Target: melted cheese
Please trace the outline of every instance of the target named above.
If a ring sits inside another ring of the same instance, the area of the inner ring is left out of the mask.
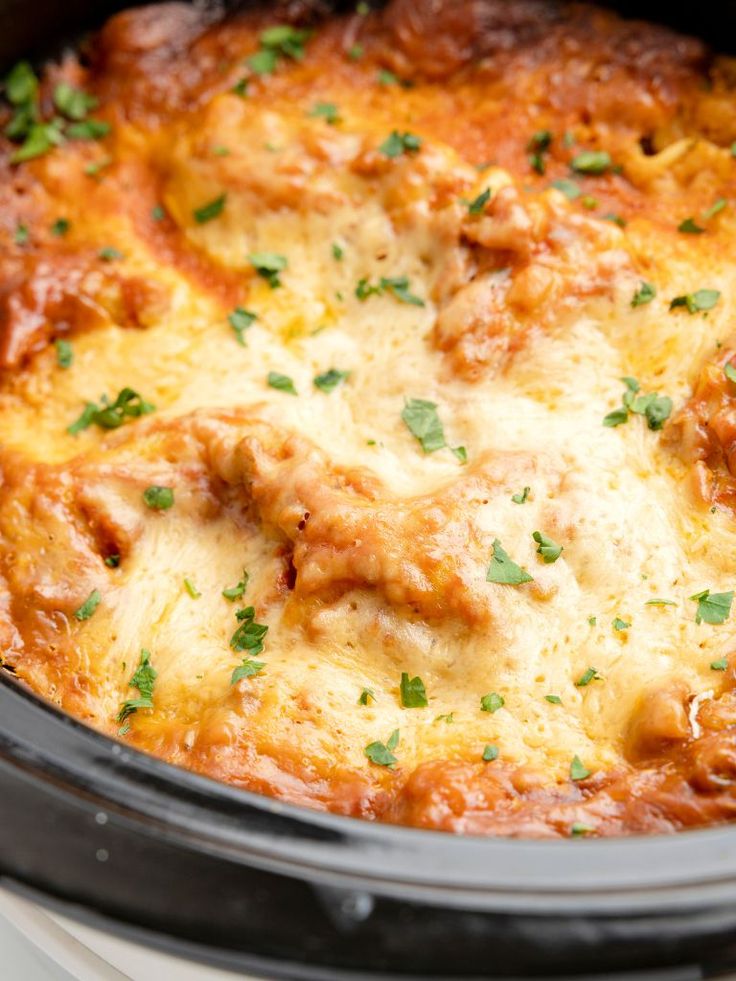
[[[421,763],[437,760],[479,761],[486,743],[498,745],[501,760],[561,785],[576,754],[592,772],[623,766],[628,732],[644,695],[677,683],[698,700],[715,687],[711,663],[734,647],[736,627],[696,624],[693,593],[733,589],[736,530],[731,515],[699,505],[689,486],[689,468],[638,415],[614,429],[601,423],[621,402],[624,375],[683,404],[702,361],[730,331],[734,272],[728,250],[736,229],[729,210],[714,219],[706,236],[682,236],[673,227],[717,187],[726,196],[735,179],[727,148],[683,140],[648,158],[629,135],[614,132],[610,141],[625,178],[578,178],[590,196],[627,180],[643,200],[668,197],[667,218],[633,209],[623,230],[540,182],[531,190],[526,169],[484,168],[432,129],[429,112],[452,113],[445,95],[430,84],[408,91],[340,87],[295,65],[293,87],[244,100],[225,91],[154,133],[132,122],[116,125],[114,163],[102,181],[91,181],[82,169],[97,149],[74,143],[33,165],[50,220],[61,201],[73,227],[65,247],[83,254],[111,244],[125,254],[114,273],[155,284],[165,300],[139,327],[125,327],[114,314],[93,330],[73,336],[74,365],[64,372],[49,347],[5,379],[0,396],[0,461],[5,469],[0,536],[10,615],[3,657],[31,686],[112,735],[142,647],[157,670],[153,709],[131,715],[126,740],[176,762],[293,800],[367,813],[378,789],[396,788]],[[268,627],[262,672],[233,686],[235,610],[221,593],[243,576],[250,574],[244,600]],[[93,426],[76,437],[64,432],[85,404],[126,384],[155,404],[157,412],[108,434]],[[426,455],[401,420],[410,397],[435,401],[448,447]],[[485,581],[496,538],[535,581],[513,587]],[[402,303],[391,290],[360,300],[356,284],[403,276],[424,305]],[[671,298],[706,287],[722,292],[708,316],[668,310]],[[388,160],[377,148],[393,129],[418,131],[422,150]],[[278,253],[289,260],[276,290],[253,271],[250,253]],[[400,731],[395,771],[370,764],[364,747]],[[403,709],[398,692],[402,672],[422,677],[429,707]],[[175,505],[162,513],[146,508],[142,490],[153,484],[174,487]],[[226,317],[238,304],[258,315],[240,347]],[[539,529],[564,547],[557,562],[544,564],[531,537]],[[693,153],[708,170],[700,191],[676,170]],[[330,395],[315,388],[313,377],[332,367],[351,373]],[[308,114],[315,101],[335,101],[342,121],[334,127]],[[654,302],[632,309],[631,298],[643,279],[657,283]],[[225,193],[221,216],[198,224],[192,212]],[[71,616],[94,588],[102,604],[87,622]],[[486,216],[471,217],[466,204],[488,187],[493,192]],[[297,397],[266,385],[271,370],[293,378]],[[492,691],[504,696],[501,710],[482,712],[481,697]],[[119,569],[105,567],[102,543],[122,552]],[[168,213],[160,230],[147,215],[158,200]],[[576,683],[591,665],[601,677],[582,687]],[[449,450],[466,447],[465,466]],[[511,498],[529,486],[525,504]],[[358,704],[364,687],[376,695]]]

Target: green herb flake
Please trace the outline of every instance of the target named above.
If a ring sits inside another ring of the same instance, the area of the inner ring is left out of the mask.
[[[376,701],[375,691],[371,688],[364,687],[362,690],[358,700],[358,704],[362,705],[367,706],[370,700]]]
[[[92,119],[88,119],[81,122],[72,124],[67,127],[64,134],[70,139],[85,140],[98,140],[109,134],[111,127],[109,123],[102,120]]]
[[[656,606],[677,606],[676,602],[671,600],[658,598],[654,598],[646,601],[645,605]]]
[[[355,61],[359,60],[363,57],[364,51],[364,46],[359,43],[354,43],[347,51],[347,56],[350,60]]]
[[[648,282],[642,281],[640,286],[634,294],[630,304],[634,308],[648,304],[656,297],[656,288]]]
[[[172,488],[158,485],[151,485],[144,490],[143,497],[145,503],[151,510],[168,510],[174,505],[174,492]]]
[[[574,822],[570,828],[570,837],[580,837],[595,833],[596,829],[592,826],[581,822]]]
[[[555,542],[542,532],[536,531],[532,534],[533,540],[538,544],[537,554],[541,555],[545,563],[549,564],[553,563],[560,557],[563,547]]]
[[[570,162],[570,167],[574,172],[587,175],[601,175],[606,173],[611,170],[613,165],[610,155],[606,151],[585,150],[576,155]]]
[[[335,368],[331,368],[326,371],[314,377],[313,382],[314,386],[326,394],[328,394],[335,390],[338,386],[348,380],[350,373],[349,371],[342,371]]]
[[[231,676],[230,684],[233,685],[244,679],[252,677],[260,673],[265,666],[265,662],[260,662],[250,658],[244,658],[241,664],[234,669]]]
[[[39,86],[38,80],[29,62],[21,61],[14,66],[6,77],[4,83],[6,97],[11,104],[16,106],[31,102],[36,98]]]
[[[493,543],[493,554],[487,571],[486,580],[497,584],[518,585],[533,581],[533,577],[524,569],[512,561],[503,548],[499,540],[495,539]]]
[[[113,553],[104,558],[104,564],[109,568],[118,568],[120,565],[121,557],[119,553]]]
[[[340,120],[340,116],[337,107],[334,103],[318,102],[313,106],[308,115],[314,118],[322,118],[330,125],[336,125]]]
[[[386,69],[379,69],[377,76],[377,81],[379,85],[388,86],[399,84],[399,78],[392,72]]]
[[[585,687],[595,680],[600,682],[603,678],[595,667],[589,666],[575,683],[575,687]]]
[[[241,307],[236,307],[228,316],[228,322],[234,331],[237,342],[242,346],[246,348],[245,332],[258,317],[255,313]]]
[[[157,674],[151,663],[151,656],[148,650],[142,648],[139,664],[129,682],[128,687],[139,689],[139,698],[126,700],[123,704],[117,716],[117,722],[123,722],[140,709],[150,709],[154,708],[153,695],[154,685]]]
[[[601,220],[608,221],[616,225],[621,228],[626,227],[627,222],[623,217],[616,213],[611,212],[605,214],[601,216]]]
[[[405,672],[401,673],[400,687],[401,705],[405,708],[419,708],[428,706],[428,700],[424,683],[419,676],[412,678]]]
[[[470,201],[466,202],[468,213],[475,216],[480,215],[485,211],[486,206],[490,200],[492,192],[490,188],[487,188]]]
[[[458,460],[463,465],[467,463],[468,457],[467,450],[465,446],[461,445],[450,449],[451,451]]]
[[[725,656],[717,660],[711,661],[710,666],[711,670],[718,671],[725,671],[728,667],[728,661]]]
[[[392,767],[397,762],[397,758],[393,754],[393,750],[398,746],[399,740],[399,729],[393,731],[385,744],[377,741],[371,743],[366,746],[364,751],[369,760],[377,765]]]
[[[269,628],[267,625],[256,623],[255,618],[255,609],[252,605],[235,612],[235,616],[239,623],[230,640],[230,647],[237,652],[244,652],[250,657],[256,657],[264,650],[264,640]]]
[[[597,617],[595,616],[589,616],[588,618],[588,622],[590,626],[596,626],[597,622]]]
[[[97,177],[101,171],[109,166],[113,163],[113,158],[106,156],[94,161],[92,161],[84,167],[84,172],[86,176]]]
[[[703,622],[715,625],[723,624],[729,618],[734,594],[732,590],[722,593],[712,593],[707,589],[695,594],[689,598],[698,603],[695,619],[696,624]]]
[[[570,778],[574,781],[578,781],[583,780],[590,776],[591,772],[583,763],[579,757],[580,756],[575,755],[570,766]]]
[[[612,622],[612,626],[614,630],[619,631],[626,631],[631,627],[631,623],[625,621],[618,617],[616,617]]]
[[[286,257],[279,254],[267,252],[249,253],[248,259],[258,275],[265,279],[273,290],[281,285],[279,274],[288,267],[288,261]]]
[[[53,101],[56,109],[69,119],[77,121],[84,119],[88,112],[97,107],[98,101],[96,97],[90,95],[66,82],[60,82],[55,87],[53,93]]]
[[[485,762],[491,762],[496,760],[499,755],[499,748],[493,744],[487,744],[484,748],[482,755],[482,760]]]
[[[262,49],[249,56],[246,60],[247,65],[253,73],[260,76],[264,76],[273,73],[276,67],[278,59],[278,55],[276,51],[271,49]]]
[[[249,573],[245,570],[243,570],[243,575],[241,580],[233,587],[229,587],[222,590],[222,596],[232,602],[235,600],[243,597],[249,580]]]
[[[736,385],[736,367],[729,360],[724,366],[724,374],[727,379]]]
[[[549,694],[544,696],[545,700],[552,704],[558,705],[562,705],[562,700],[560,696],[553,694]]]
[[[338,243],[334,242],[331,247],[333,258],[337,261],[341,261],[344,256],[344,250],[342,246]]]
[[[692,217],[688,217],[681,222],[678,226],[678,231],[682,233],[691,234],[701,234],[705,232],[705,228],[698,225]]]
[[[511,496],[512,502],[519,505],[524,504],[528,500],[531,488],[526,485],[521,493],[517,493]]]
[[[454,723],[454,711],[452,712],[438,715],[433,721],[436,722],[443,721],[447,724],[451,724]]]
[[[191,598],[194,599],[200,598],[202,594],[196,587],[190,579],[185,577],[183,581],[183,584],[186,591]]]
[[[51,234],[57,237],[62,237],[66,235],[70,228],[70,223],[68,219],[62,217],[55,221],[50,228]]]
[[[267,385],[274,389],[294,396],[298,394],[295,388],[292,378],[286,375],[274,371],[270,371],[267,376]]]
[[[552,181],[550,186],[558,190],[566,196],[569,200],[573,201],[580,197],[581,194],[581,190],[578,184],[573,180],[565,178],[561,178]]]
[[[195,220],[198,224],[204,224],[216,218],[222,213],[226,203],[227,197],[227,193],[222,194],[201,206],[194,209],[192,213]]]
[[[94,589],[89,595],[82,605],[72,614],[77,621],[84,621],[89,619],[94,613],[102,600],[102,596],[98,590]]]
[[[429,454],[445,447],[446,443],[442,424],[437,413],[437,407],[436,403],[421,399],[408,399],[402,411],[401,418],[411,433],[419,442],[425,454]]]
[[[99,250],[98,256],[102,261],[109,262],[120,260],[124,258],[123,253],[111,246],[106,246]]]
[[[400,132],[394,129],[389,136],[378,148],[380,153],[389,158],[396,158],[404,154],[414,154],[420,150],[422,143],[421,138],[409,132]]]
[[[248,96],[249,79],[243,77],[237,81],[231,90],[232,94],[239,96],[241,98],[247,98]]]
[[[54,343],[56,354],[56,358],[58,366],[63,369],[68,369],[73,363],[74,357],[72,345],[68,340],[62,339],[57,339]]]
[[[94,424],[104,429],[114,429],[119,427],[128,419],[136,418],[155,411],[155,406],[145,401],[139,393],[128,387],[121,390],[112,404],[104,395],[100,404],[88,402],[78,419],[67,428],[67,432],[71,435],[76,435]]]
[[[502,708],[505,704],[505,698],[496,692],[490,692],[480,698],[481,711],[487,712],[493,714]]]
[[[699,289],[693,293],[682,295],[674,298],[670,303],[670,311],[684,306],[691,315],[698,312],[707,311],[715,307],[721,295],[720,291],[712,289]]]
[[[711,206],[702,212],[702,219],[706,221],[710,220],[727,207],[728,203],[726,198],[720,197]]]

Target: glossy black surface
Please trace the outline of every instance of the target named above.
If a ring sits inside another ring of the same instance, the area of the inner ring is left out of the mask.
[[[0,879],[78,917],[194,957],[256,973],[288,977],[604,977],[694,979],[736,967],[736,828],[715,829],[671,838],[543,842],[462,838],[371,824],[303,810],[217,784],[139,754],[101,737],[19,689],[9,677],[0,676]],[[8,64],[24,53],[49,53],[124,4],[50,0],[0,0],[0,62]],[[705,4],[698,10],[659,3],[621,4],[617,9],[684,27],[727,47],[736,18],[736,3]]]

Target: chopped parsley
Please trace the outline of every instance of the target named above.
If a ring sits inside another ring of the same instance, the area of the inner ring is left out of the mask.
[[[192,582],[190,579],[185,577],[183,581],[184,587],[189,596],[193,599],[201,598],[201,593]]]
[[[243,77],[237,81],[230,91],[234,94],[242,98],[247,98],[248,96],[249,79]]]
[[[716,200],[711,206],[702,212],[702,219],[708,221],[727,207],[728,201],[722,197]]]
[[[570,766],[570,778],[574,781],[578,781],[586,779],[590,775],[591,771],[584,765],[579,756],[575,755]]]
[[[661,429],[671,413],[673,405],[672,400],[667,396],[661,396],[656,392],[645,395],[639,394],[640,386],[636,379],[627,376],[621,379],[626,387],[622,399],[622,407],[614,410],[606,415],[603,420],[603,425],[609,427],[615,427],[627,422],[630,414],[637,414],[645,416],[649,430],[657,431]]]
[[[246,656],[240,665],[234,669],[231,678],[231,686],[244,678],[251,677],[260,672],[266,664],[252,659],[263,651],[265,637],[269,629],[267,625],[256,623],[255,618],[255,609],[252,605],[236,611],[236,618],[240,623],[230,639],[230,647],[236,652],[245,652]]]
[[[725,656],[717,660],[712,661],[710,664],[710,669],[717,671],[725,671],[728,666],[728,661]]]
[[[541,555],[545,563],[550,564],[555,562],[559,557],[564,547],[555,542],[542,532],[536,531],[532,535],[533,540],[538,544],[537,553]]]
[[[73,614],[74,618],[78,621],[84,621],[90,618],[94,613],[102,600],[102,596],[98,590],[94,589],[82,604]]]
[[[347,51],[347,55],[350,60],[355,61],[359,60],[363,56],[364,52],[364,48],[362,44],[356,43],[351,46]]]
[[[195,220],[198,224],[204,224],[218,217],[222,212],[225,206],[228,194],[224,193],[212,200],[197,208],[193,209],[192,213]]]
[[[411,433],[419,442],[425,454],[429,454],[445,447],[446,443],[442,424],[437,413],[437,407],[436,403],[421,399],[408,399],[402,411],[401,418]]]
[[[625,621],[618,617],[616,617],[612,622],[612,626],[614,630],[619,631],[626,631],[631,627],[631,623]]]
[[[438,715],[433,721],[435,722],[444,721],[446,724],[450,724],[454,723],[454,710],[453,712]]]
[[[635,308],[649,303],[656,297],[656,288],[648,282],[642,281],[637,291],[635,292],[631,301],[631,306]]]
[[[364,687],[362,690],[358,700],[358,704],[364,705],[368,705],[369,699],[376,701],[375,691],[371,688]]]
[[[166,216],[166,212],[164,208],[161,204],[157,204],[152,207],[150,214],[151,219],[156,222],[162,221]]]
[[[467,450],[465,446],[461,445],[450,449],[451,451],[459,461],[462,464],[466,464],[468,459]]]
[[[233,587],[229,587],[222,590],[222,596],[232,602],[235,600],[243,597],[249,580],[249,573],[244,569],[242,579]]]
[[[29,240],[29,228],[24,224],[19,224],[16,228],[14,235],[14,241],[16,245],[22,246],[27,244]]]
[[[309,117],[322,118],[330,125],[336,125],[340,120],[340,116],[337,107],[334,103],[318,102],[312,108],[309,113]]]
[[[237,341],[241,346],[246,347],[245,332],[257,318],[256,314],[242,307],[236,307],[228,316],[228,321],[234,332]]]
[[[486,580],[494,583],[512,585],[518,585],[533,581],[533,577],[524,569],[512,561],[503,548],[499,540],[495,539],[493,543],[493,554],[487,571]]]
[[[121,390],[114,402],[110,403],[106,396],[102,397],[100,404],[88,402],[79,418],[66,429],[70,435],[75,435],[94,424],[104,429],[111,429],[118,428],[128,419],[136,418],[155,411],[155,406],[145,401],[140,394],[130,388],[126,387]]]
[[[621,228],[626,227],[627,222],[623,217],[615,213],[611,212],[612,213],[607,213],[601,217],[602,220],[611,222]]]
[[[421,148],[422,142],[421,138],[409,132],[400,132],[394,129],[389,136],[378,148],[380,153],[389,158],[396,158],[406,153],[411,154],[418,152]]]
[[[594,833],[596,831],[595,827],[586,824],[582,822],[574,822],[570,828],[570,833],[571,837],[579,837]]]
[[[371,762],[377,765],[391,767],[397,762],[397,758],[393,754],[393,750],[398,746],[400,733],[398,729],[393,731],[385,744],[378,741],[373,742],[367,745],[364,750],[365,754]]]
[[[588,622],[590,626],[595,626],[597,623],[597,617],[593,615],[588,617]]]
[[[88,112],[96,108],[98,104],[97,98],[86,93],[65,82],[60,82],[55,86],[53,94],[53,101],[56,108],[69,119],[77,121],[84,119]]]
[[[533,134],[527,145],[527,150],[529,162],[533,170],[540,175],[544,175],[546,171],[545,155],[549,150],[552,143],[553,137],[552,133],[548,130],[541,130]]]
[[[89,176],[93,177],[97,177],[103,169],[111,165],[113,161],[111,157],[107,156],[94,161],[92,161],[84,167],[84,173]]]
[[[504,706],[505,700],[501,695],[496,692],[491,692],[481,697],[480,701],[481,707],[481,711],[487,712],[493,714]]]
[[[496,760],[499,755],[499,748],[493,744],[487,744],[484,748],[482,755],[482,760],[485,762],[491,762]]]
[[[491,197],[491,188],[487,188],[473,199],[466,202],[468,213],[471,215],[479,215],[483,213]]]
[[[386,69],[379,69],[377,76],[377,80],[378,84],[386,86],[395,85],[399,83],[398,77],[392,72]]]
[[[586,669],[585,671],[575,683],[575,687],[585,687],[595,680],[603,680],[602,676],[599,673],[596,668],[591,666]]]
[[[645,605],[660,606],[675,606],[677,605],[674,601],[666,599],[657,598],[653,598],[653,599],[646,601]]]
[[[258,274],[268,282],[269,286],[273,289],[278,288],[281,284],[279,273],[285,270],[288,266],[288,261],[286,257],[279,254],[267,252],[249,253],[248,259]]]
[[[734,594],[732,590],[722,593],[712,593],[707,589],[695,594],[689,598],[698,603],[695,619],[696,624],[703,622],[715,625],[723,624],[729,617]]]
[[[50,230],[53,235],[58,237],[62,237],[66,235],[70,228],[70,223],[68,219],[61,217],[56,220],[52,225]]]
[[[399,301],[408,304],[422,307],[426,306],[424,300],[410,292],[410,283],[406,276],[400,277],[381,277],[377,286],[373,285],[365,278],[359,280],[355,290],[355,294],[359,300],[364,301],[371,295],[382,295],[389,291]]]
[[[145,503],[151,510],[168,510],[174,505],[174,492],[172,488],[158,485],[151,485],[144,490],[143,497]]]
[[[573,180],[566,178],[561,178],[552,181],[550,186],[558,190],[566,196],[570,201],[577,199],[581,194],[581,190],[578,184]]]
[[[326,371],[314,377],[313,382],[314,386],[324,393],[329,394],[336,388],[350,377],[350,371],[342,371],[335,368],[331,368]]]
[[[246,657],[239,666],[234,669],[231,678],[230,684],[233,685],[241,680],[255,676],[265,667],[265,662],[256,661],[251,658]]]
[[[54,343],[56,352],[56,358],[58,366],[63,369],[68,369],[72,365],[74,357],[72,345],[68,340],[62,339],[56,339]]]
[[[292,378],[286,375],[274,371],[270,371],[267,376],[267,384],[271,387],[279,391],[296,396],[298,394],[295,388]]]
[[[417,676],[411,679],[408,673],[402,672],[400,683],[400,687],[401,703],[404,708],[411,708],[428,707],[428,702],[425,686],[421,678]]]
[[[93,119],[88,119],[83,121],[69,125],[66,129],[65,134],[69,139],[90,140],[95,140],[100,139],[108,134],[111,128],[110,124],[105,121]]]
[[[605,151],[585,150],[576,155],[571,161],[570,166],[574,172],[587,175],[601,175],[606,173],[611,170],[613,166],[611,156]]]
[[[143,708],[150,709],[154,708],[153,697],[154,684],[157,674],[151,663],[151,656],[148,650],[142,648],[139,664],[129,682],[128,687],[138,689],[139,694],[138,698],[126,700],[123,704],[117,716],[117,722],[123,722],[131,715]]]
[[[729,360],[724,366],[724,374],[727,379],[736,385],[736,368]]]
[[[124,258],[123,253],[114,247],[110,246],[106,246],[99,250],[98,257],[103,261],[110,262],[120,260]]]
[[[113,553],[104,558],[104,564],[109,568],[118,568],[120,564],[121,558],[120,553]]]
[[[512,502],[520,505],[526,503],[529,497],[531,491],[531,487],[525,486],[522,492],[514,494],[511,498]]]
[[[705,232],[705,228],[698,225],[692,217],[688,217],[681,222],[678,226],[678,231],[682,233],[693,234],[701,234]]]
[[[670,303],[670,311],[684,306],[691,315],[698,312],[707,311],[713,308],[717,303],[721,296],[720,291],[712,289],[700,289],[692,293],[682,295],[674,298]]]
[[[259,75],[268,75],[274,71],[280,57],[296,60],[301,60],[305,55],[304,45],[311,35],[310,31],[297,29],[289,25],[275,25],[261,32],[259,37],[260,49],[247,59],[247,64],[253,73]]]
[[[331,247],[333,258],[337,261],[341,261],[344,256],[344,250],[342,246],[337,242],[333,242]]]
[[[581,204],[588,210],[594,210],[598,207],[599,203],[598,199],[594,197],[589,195],[585,195],[581,200]]]
[[[562,700],[560,696],[553,694],[549,694],[544,696],[545,700],[552,704],[558,705],[562,705]]]

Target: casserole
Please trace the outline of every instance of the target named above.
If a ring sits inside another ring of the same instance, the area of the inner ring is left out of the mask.
[[[364,917],[377,923],[369,897],[374,894],[380,894],[385,891],[389,894],[393,893],[394,888],[402,890],[404,886],[391,885],[395,875],[395,871],[387,877],[377,876],[380,880],[379,884],[373,883],[370,890],[353,890],[349,897],[346,905],[341,901],[346,898],[339,894],[339,889],[332,880],[325,885],[327,892],[322,891],[329,898],[331,894],[330,889],[338,888],[338,897],[340,895],[339,911],[335,913],[335,903],[330,907],[330,911],[333,916],[342,917],[341,928],[346,929],[346,924],[353,924],[356,920],[360,922]],[[584,906],[590,909],[600,910],[603,915],[603,922],[607,925],[611,922],[605,919],[616,911],[617,903],[615,894],[616,890],[611,888],[611,881],[603,882],[602,892],[609,893],[598,897],[601,905],[596,906],[596,901],[591,899],[590,893],[586,893],[585,884],[576,883],[573,889],[565,890],[573,893],[579,889],[579,893],[572,898],[555,894],[556,909],[572,912],[581,910]],[[16,741],[19,729],[11,729],[10,722],[13,718],[13,706],[23,706],[16,710],[21,714],[30,712],[37,708],[32,701],[25,699],[16,692],[8,692],[9,701],[7,711],[3,713],[3,719],[8,718],[8,756],[25,756],[30,763],[32,755],[28,746],[22,747]],[[446,843],[454,853],[452,863],[457,868],[464,849],[469,856],[471,847],[479,847],[480,843],[472,842],[460,844],[440,842],[432,836],[426,839],[426,846],[422,846],[416,837],[406,833],[397,832],[398,839],[401,843],[399,851],[402,847],[413,851],[415,841],[416,847],[422,850],[441,853]],[[55,730],[55,738],[59,740],[59,745],[67,740],[67,736],[71,740],[93,738],[67,720],[60,720],[48,709],[44,708],[41,713],[34,716],[35,721],[39,728],[39,732],[47,725],[54,726],[57,722],[61,728]],[[463,889],[457,889],[456,895],[460,903],[465,904],[466,909],[471,908],[477,904],[482,907],[487,905],[494,906],[497,902],[502,908],[510,909],[515,906],[516,902],[520,902],[522,907],[526,906],[526,900],[514,900],[502,889],[503,896],[502,900],[495,900],[487,895],[479,902],[477,897],[473,898],[467,891],[467,882],[463,882]],[[694,917],[688,904],[693,900],[679,895],[675,890],[669,888],[665,897],[661,899],[660,909],[670,903],[681,912],[685,910],[685,916],[692,924],[691,928],[695,934],[702,929],[702,917]],[[726,922],[726,933],[728,926],[728,920],[722,920],[722,913],[717,901],[718,889],[705,888],[700,891],[708,895],[706,902],[714,905],[709,905],[706,916],[712,923],[715,919],[719,925],[716,929],[721,930]],[[429,964],[449,974],[453,974],[458,968],[445,960],[447,966],[439,967],[438,952],[436,948],[427,956],[427,960],[414,963],[419,972],[428,970]],[[257,805],[252,805],[257,809],[263,807],[270,813],[277,815],[282,810],[289,816],[286,825],[296,832],[296,828],[291,822],[296,821],[301,823],[302,819],[301,815],[297,818],[296,813],[273,802],[264,804],[260,800]],[[309,827],[317,828],[328,829],[335,835],[335,843],[340,839],[340,833],[334,829],[346,826],[338,822],[334,825],[331,819],[322,818],[315,816],[311,816],[303,819]],[[516,963],[513,969],[517,971],[539,968],[550,969],[549,949],[546,949],[540,956],[539,960],[534,963],[532,953],[525,954],[529,957],[529,962],[523,965]],[[116,769],[116,777],[121,783],[115,796],[120,801],[120,791],[124,782],[123,776],[130,751],[119,747],[110,748],[110,753],[114,752],[121,757],[121,766]],[[680,940],[683,945],[679,948],[673,948],[673,957],[679,960],[690,955],[691,951],[699,950],[692,935]],[[500,843],[483,843],[484,853],[484,859],[495,866],[500,864],[500,858],[495,857],[504,853],[498,852],[494,855],[493,850],[496,846],[503,847]],[[470,972],[482,970],[480,959],[473,967],[473,954],[466,948],[464,960],[461,970]],[[515,856],[519,864],[514,863],[512,878],[518,877],[526,866],[528,859],[521,850],[517,850]],[[95,850],[95,861],[101,865],[107,865],[113,852],[108,848],[101,846]],[[435,891],[434,887],[422,890],[422,899],[426,902],[439,899],[441,891],[443,899],[447,899],[446,890]],[[655,953],[650,950],[642,955],[641,964],[650,963],[658,963],[662,958],[661,950]],[[145,765],[151,775],[157,775],[151,778],[154,783],[160,774],[162,778],[167,771],[147,760]],[[472,929],[473,921],[465,916],[462,920],[452,921],[452,930],[456,936],[461,924],[467,929]],[[177,773],[175,779],[181,789],[185,786],[200,787],[196,778],[192,778],[193,784],[187,784],[188,778]],[[605,849],[599,843],[594,846],[599,850],[594,853],[587,852],[590,845],[594,843],[580,843],[586,852],[581,851],[581,855],[590,853],[602,857],[605,853]],[[109,818],[106,811],[101,810],[95,813],[101,816],[95,816],[95,822],[103,827],[107,825]],[[600,929],[598,932],[592,931],[595,935],[596,958],[600,957],[600,953],[603,949]],[[653,855],[660,846],[660,842],[648,842],[641,845],[647,849],[646,855]],[[664,934],[666,918],[664,916],[656,918],[657,924],[656,929],[661,940]],[[138,801],[140,788],[136,789],[133,785],[135,781],[131,781],[126,788],[132,799]],[[220,793],[225,793],[220,787],[216,793],[208,788],[207,795],[212,798],[212,803],[207,805],[213,809],[217,806],[215,802]],[[383,834],[385,829],[361,829],[357,832],[360,836],[364,835]],[[339,961],[339,955],[334,946],[327,955],[324,950],[318,951],[319,956],[333,958]],[[630,908],[636,905],[636,900],[627,892],[625,899],[621,899],[621,905],[625,904]],[[636,874],[640,876],[640,871],[636,866],[635,856],[637,843],[629,843],[633,849],[630,853]],[[66,768],[64,763],[57,759],[49,769],[64,772]],[[171,826],[175,823],[174,814],[174,807],[169,807],[167,817],[170,832]],[[691,836],[688,841],[690,852],[696,852],[696,842],[700,836]],[[487,956],[488,934],[484,931],[482,950],[479,955]],[[626,881],[626,875],[622,873],[623,865],[618,863],[616,870],[617,874],[623,876],[625,886],[631,885],[631,880]],[[404,883],[412,878],[409,869],[402,868],[401,879]],[[92,793],[91,786],[91,779],[92,767],[88,762],[87,793]],[[569,862],[569,853],[558,852],[564,870],[565,862]],[[561,961],[558,970],[570,972],[569,961]],[[517,953],[518,941],[515,934],[511,933],[511,945]],[[638,923],[644,930],[652,928],[645,917]],[[652,895],[645,890],[647,894],[641,898],[644,906],[652,900]],[[155,795],[153,787],[148,787],[148,806]],[[153,890],[146,888],[147,901],[152,905]],[[703,835],[703,839],[716,840],[719,833],[714,832],[709,835]],[[93,740],[97,752],[101,752],[101,748],[107,744]],[[724,847],[728,839],[728,831],[723,831],[721,841]],[[534,861],[541,860],[542,852],[529,851],[528,856],[541,856]],[[498,876],[497,881],[503,881],[503,877],[500,872],[494,869],[494,878]],[[386,955],[382,953],[376,955],[379,959],[377,965],[374,957],[373,962],[380,970],[380,958]],[[104,871],[103,878],[109,882],[110,872],[109,868]],[[514,929],[524,923],[523,919],[516,919],[514,923]],[[621,959],[620,963],[625,963],[628,959],[628,953],[625,959],[619,949],[618,955]],[[218,849],[209,841],[206,847],[214,851]],[[30,865],[31,859],[26,854],[22,861]],[[503,969],[503,957],[499,956],[499,969]],[[133,852],[129,848],[126,855],[129,862]],[[580,926],[582,921],[578,919],[570,924]],[[549,909],[550,896],[548,894],[545,909]],[[105,794],[105,799],[112,795],[112,791],[107,790]],[[257,945],[253,946],[254,942],[248,945],[251,951],[255,950]],[[169,911],[173,923],[178,918]],[[180,872],[183,867],[180,859],[177,867]],[[611,966],[616,966],[616,959],[613,955]],[[666,880],[669,887],[673,886],[673,880]],[[183,903],[182,893],[178,892],[180,903]],[[623,850],[610,854],[624,855]],[[669,841],[668,846],[673,847],[680,847]],[[235,797],[233,801],[233,807],[238,805],[234,802],[241,798]],[[17,791],[14,796],[14,800],[18,799],[20,795]],[[391,860],[398,865],[395,854]],[[657,886],[652,882],[652,888],[657,892]],[[65,780],[72,779],[65,772]],[[565,874],[559,870],[558,874],[561,878]],[[326,860],[321,855],[320,860],[326,864]],[[28,877],[32,879],[33,873],[28,872]],[[717,879],[721,880],[721,874],[719,870]],[[67,894],[72,893],[73,889],[67,889]],[[388,842],[389,838],[383,838],[382,842]],[[725,873],[724,878],[727,879],[730,873]],[[166,884],[171,890],[171,881]],[[698,944],[703,939],[698,935]],[[377,857],[372,856],[374,865]],[[427,861],[423,854],[421,861]],[[471,859],[471,865],[475,864],[475,860]],[[318,878],[323,874],[316,872]],[[224,923],[224,914],[220,922]],[[306,956],[301,951],[299,956]],[[472,875],[470,892],[472,892]],[[602,963],[598,958],[596,964]],[[532,849],[538,846],[529,845]],[[361,896],[369,896],[367,900]],[[250,828],[250,834],[255,833]],[[19,861],[16,854],[15,861]],[[693,857],[693,864],[697,864]],[[71,754],[71,745],[68,749]],[[724,870],[727,865],[724,861]],[[598,892],[597,887],[593,892]],[[671,874],[670,868],[667,874]]]

